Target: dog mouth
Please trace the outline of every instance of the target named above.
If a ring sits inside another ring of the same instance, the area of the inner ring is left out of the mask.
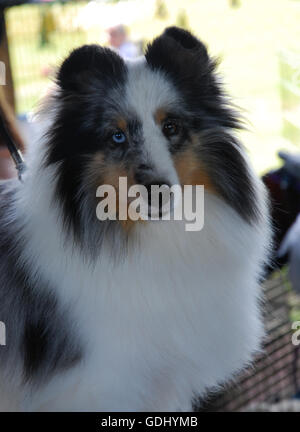
[[[176,195],[169,185],[158,181],[157,184],[137,185],[133,185],[126,189],[119,190],[110,197],[106,194],[100,201],[103,212],[103,219],[101,215],[98,219],[102,220],[107,219],[116,219],[121,221],[154,220],[158,220],[162,219],[169,220],[174,208],[176,200]]]
[[[142,205],[141,208],[141,215],[147,215],[148,218],[153,219],[160,219],[164,216],[168,215],[172,209],[172,197],[170,193],[170,186],[165,182],[158,182],[155,184],[149,184],[145,185],[141,190]]]

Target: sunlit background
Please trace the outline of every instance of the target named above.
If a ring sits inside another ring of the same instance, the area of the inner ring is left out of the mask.
[[[120,23],[126,24],[130,40],[142,47],[168,25],[174,24],[191,30],[206,43],[212,55],[220,57],[222,61],[219,69],[223,76],[228,91],[241,109],[249,122],[247,133],[242,131],[242,138],[248,149],[257,171],[262,172],[278,164],[276,153],[281,148],[295,150],[300,142],[300,1],[294,0],[137,0],[106,1],[101,0],[89,2],[75,1],[24,5],[8,8],[6,12],[6,22],[15,91],[17,114],[24,114],[36,109],[38,101],[47,90],[56,66],[72,48],[84,43],[96,42],[104,45],[107,44],[107,28]]]

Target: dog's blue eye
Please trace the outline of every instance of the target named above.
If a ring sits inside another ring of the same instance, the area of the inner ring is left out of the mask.
[[[125,142],[126,141],[126,137],[124,133],[120,131],[116,132],[112,135],[112,137],[113,141],[117,144],[121,144]]]

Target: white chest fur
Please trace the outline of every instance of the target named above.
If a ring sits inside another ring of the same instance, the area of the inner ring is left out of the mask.
[[[204,228],[199,232],[185,232],[183,222],[153,222],[141,227],[139,246],[121,263],[114,265],[110,255],[104,253],[95,268],[89,267],[76,252],[66,249],[57,230],[52,227],[56,223],[50,213],[36,225],[31,217],[34,228],[29,249],[31,258],[56,287],[59,299],[70,311],[74,326],[84,344],[84,357],[81,363],[69,372],[58,375],[42,390],[27,398],[24,404],[24,409],[57,410],[187,410],[191,408],[191,400],[194,394],[203,394],[207,388],[214,387],[228,379],[251,359],[252,355],[259,347],[263,332],[258,305],[259,291],[257,280],[261,270],[267,233],[264,226],[251,227],[241,220],[237,214],[216,197],[207,194],[205,198],[205,213]]]

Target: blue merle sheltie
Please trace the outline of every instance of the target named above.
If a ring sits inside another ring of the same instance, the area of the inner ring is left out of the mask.
[[[41,112],[48,126],[45,135],[28,151],[26,172],[22,182],[11,180],[1,183],[0,216],[0,319],[6,325],[6,346],[0,346],[0,406],[2,410],[48,411],[191,411],[194,399],[223,384],[249,363],[260,349],[264,332],[261,316],[261,296],[259,282],[268,253],[270,238],[267,201],[264,187],[252,170],[235,132],[241,127],[236,110],[231,106],[216,72],[216,61],[210,57],[204,44],[189,32],[171,26],[149,44],[143,57],[127,62],[110,49],[95,45],[86,45],[74,50],[58,69],[55,90]],[[98,221],[95,211],[97,204],[96,190],[102,183],[118,187],[119,176],[127,177],[129,184],[204,185],[204,227],[198,232],[186,232],[184,220],[129,221],[112,220]]]

